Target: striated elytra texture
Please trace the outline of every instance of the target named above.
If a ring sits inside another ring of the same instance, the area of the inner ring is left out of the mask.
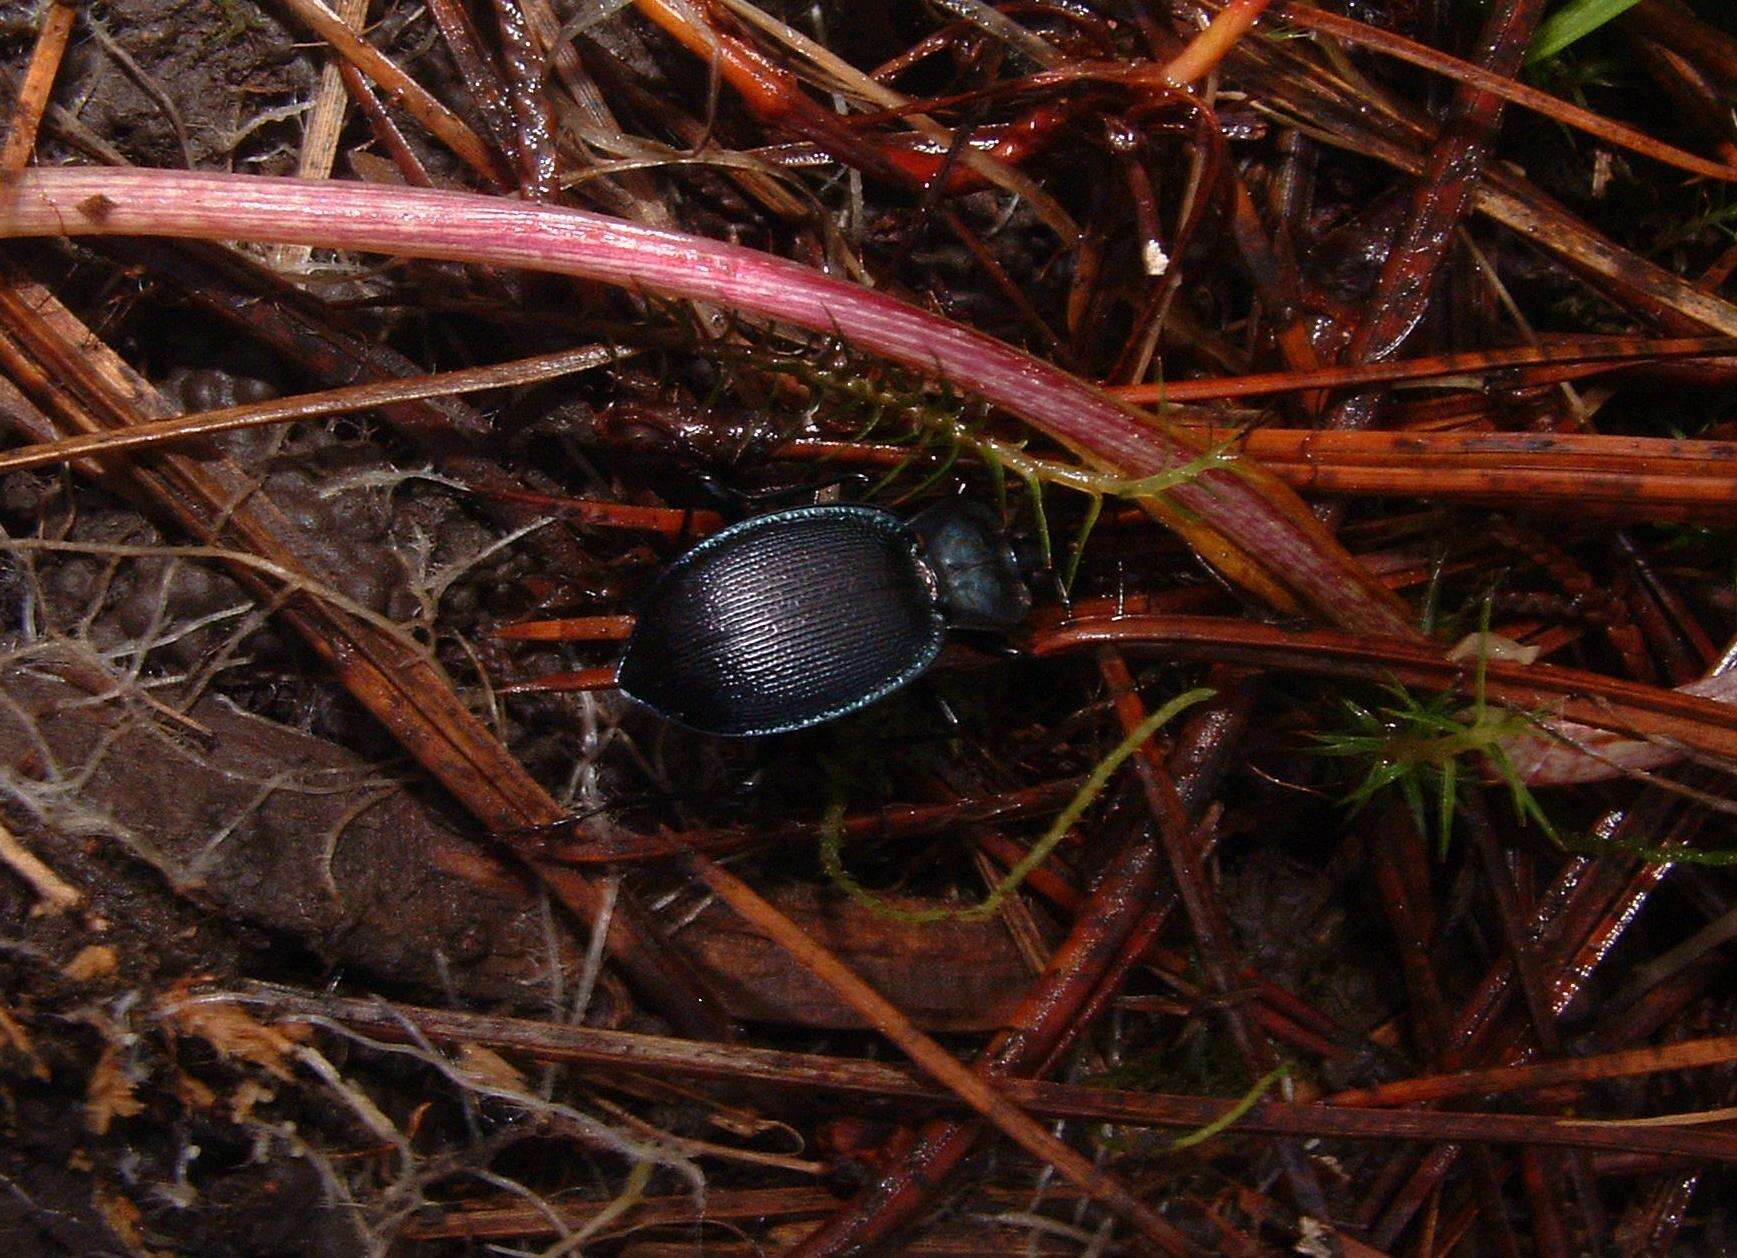
[[[702,542],[670,566],[646,595],[617,678],[622,692],[667,718],[702,732],[726,735],[770,734],[804,728],[858,710],[911,682],[933,662],[942,646],[944,622],[932,578],[918,557],[918,538],[906,524],[881,510],[859,506],[823,506],[784,511],[744,521]]]

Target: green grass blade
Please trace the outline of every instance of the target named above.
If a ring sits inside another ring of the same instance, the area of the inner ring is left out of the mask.
[[[1280,1065],[1257,1081],[1238,1103],[1218,1119],[1175,1140],[1171,1146],[1172,1151],[1179,1151],[1204,1142],[1228,1128],[1248,1113],[1270,1088],[1288,1075],[1288,1067]]]
[[[1639,0],[1569,0],[1563,6],[1539,24],[1525,59],[1527,64],[1533,64],[1553,56],[1621,15],[1636,4]]]
[[[1043,483],[1035,473],[1025,471],[1022,475],[1027,485],[1030,497],[1041,561],[1046,570],[1052,568],[1054,560],[1047,514],[1045,509]]]
[[[1033,870],[1044,862],[1109,782],[1116,770],[1162,727],[1188,709],[1216,695],[1211,688],[1196,688],[1177,696],[1152,713],[1092,769],[1073,798],[1055,818],[1046,832],[991,890],[982,902],[968,907],[907,910],[885,901],[857,881],[844,866],[842,853],[844,804],[835,800],[822,819],[819,851],[822,867],[832,885],[877,915],[903,922],[922,924],[948,920],[983,920],[993,915],[1006,897],[1016,892]]]
[[[1440,771],[1438,827],[1438,856],[1445,860],[1454,823],[1456,796],[1457,772],[1457,760],[1449,759],[1442,764]]]
[[[1088,540],[1101,514],[1103,503],[1102,495],[1090,495],[1088,507],[1073,543],[1062,581],[1063,592],[1071,595]]]

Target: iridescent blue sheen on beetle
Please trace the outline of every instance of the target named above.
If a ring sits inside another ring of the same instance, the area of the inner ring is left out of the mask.
[[[954,603],[963,597],[958,624],[971,628],[1002,627],[1029,608],[1029,593],[1019,580],[1004,542],[975,516],[962,524],[933,515],[920,530],[884,511],[855,504],[797,508],[745,520],[707,539],[669,565],[643,600],[616,677],[621,691],[665,718],[705,733],[736,736],[782,733],[813,726],[862,709],[917,679],[938,657]]]
[[[939,598],[951,628],[1005,633],[1023,622],[1032,608],[1032,594],[1019,573],[1019,564],[1002,531],[999,519],[987,507],[967,499],[956,499],[931,506],[911,518],[910,527],[921,538],[924,561],[936,578]]]

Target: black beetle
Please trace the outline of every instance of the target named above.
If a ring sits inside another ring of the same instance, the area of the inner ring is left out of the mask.
[[[906,521],[878,508],[856,505],[809,506],[751,518],[711,536],[670,565],[644,598],[616,676],[620,691],[667,719],[701,732],[733,736],[772,734],[806,728],[859,710],[912,682],[936,660],[948,625],[969,630],[1006,630],[1024,618],[1032,599],[994,517],[982,508],[947,503]]]

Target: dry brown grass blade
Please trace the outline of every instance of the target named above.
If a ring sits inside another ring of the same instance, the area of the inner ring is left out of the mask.
[[[1723,180],[1737,180],[1737,168],[1707,160],[1518,81],[1373,26],[1310,6],[1282,1],[1273,7],[1275,15],[1305,28],[1367,47],[1480,89],[1611,143],[1701,176]]]
[[[1169,381],[1116,388],[1111,391],[1126,401],[1145,403],[1175,403],[1243,397],[1310,389],[1397,382],[1457,376],[1498,378],[1498,373],[1535,364],[1607,365],[1613,370],[1636,362],[1737,354],[1737,339],[1720,337],[1651,339],[1619,338],[1604,343],[1572,344],[1474,351],[1412,359],[1395,359],[1217,379]]]
[[[1402,1105],[1503,1092],[1526,1092],[1538,1089],[1660,1072],[1723,1065],[1737,1059],[1737,1036],[1727,1035],[1576,1058],[1571,1058],[1402,1080],[1362,1089],[1342,1091],[1325,1098],[1329,1104],[1372,1106]]]
[[[0,182],[14,179],[28,164],[36,143],[37,131],[48,103],[77,15],[77,7],[66,0],[53,0],[48,5],[26,75],[13,108],[4,143],[0,148]]]
[[[1737,521],[1737,443],[1579,434],[1358,432],[1297,429],[1256,429],[1241,433],[1213,429],[1213,441],[1228,441],[1301,492],[1340,495],[1393,495],[1504,506],[1523,501],[1529,511],[1627,520],[1726,523]]]
[[[1708,329],[1727,336],[1737,335],[1737,307],[1700,285],[1652,263],[1597,232],[1510,168],[1491,166],[1473,193],[1473,208],[1633,304],[1668,314],[1674,333]],[[1423,174],[1428,163],[1424,151],[1439,138],[1421,125],[1386,111],[1386,101],[1371,103],[1300,58],[1273,47],[1244,44],[1233,55],[1240,69],[1267,92],[1259,106],[1323,145],[1372,158],[1414,178]]]
[[[296,167],[298,178],[328,178],[332,172],[349,102],[346,92],[343,70],[345,63],[334,55],[322,68],[312,107],[308,114]],[[309,246],[282,245],[274,247],[271,253],[273,264],[282,270],[295,270],[305,265],[312,252]],[[368,0],[338,0],[335,17],[351,30],[360,30],[367,17]]]
[[[864,1097],[967,1104],[910,1067],[855,1058],[701,1042],[370,1000],[314,995],[272,985],[256,985],[238,998],[264,1005],[269,1017],[288,1022],[327,1017],[389,1042],[404,1042],[411,1028],[439,1045],[474,1043],[539,1061],[575,1063],[607,1073],[631,1072],[757,1084]],[[1459,1139],[1496,1143],[1532,1141],[1569,1148],[1622,1149],[1625,1133],[1614,1124],[1548,1115],[1436,1110],[1385,1110],[1348,1105],[1261,1101],[1238,1123],[1238,1131],[1392,1141]],[[996,1091],[1034,1114],[1190,1130],[1221,1119],[1238,1105],[1236,1098],[1127,1091],[1006,1076],[995,1081]],[[1737,1138],[1728,1132],[1699,1130],[1695,1115],[1666,1115],[1635,1137],[1635,1146],[1737,1162]],[[1676,1068],[1709,1067],[1731,1059],[1729,1037],[1692,1044],[1610,1056],[1628,1059],[1606,1078]],[[1471,1077],[1488,1076],[1498,1088],[1526,1089],[1545,1081],[1547,1072],[1570,1071],[1578,1064],[1571,1060],[1503,1071],[1470,1072]],[[1536,1071],[1530,1080],[1508,1077]]]
[[[405,402],[452,396],[469,391],[514,387],[587,370],[618,360],[622,354],[606,347],[588,346],[516,361],[413,378],[364,384],[184,415],[46,442],[0,453],[0,472],[27,469],[94,455],[109,455],[241,430],[375,408]]]
[[[344,20],[318,0],[278,0],[281,5],[300,22],[332,46],[334,52],[380,86],[391,99],[425,127],[486,182],[497,187],[511,186],[511,179],[501,167],[491,149],[463,121],[411,77],[348,26]]]
[[[1337,431],[1303,428],[1233,428],[1190,425],[1204,445],[1230,448],[1255,460],[1290,487],[1306,494],[1358,497],[1413,497],[1435,501],[1509,506],[1522,501],[1529,512],[1578,518],[1718,524],[1737,521],[1737,443],[1572,433],[1442,432],[1409,430]],[[779,455],[859,467],[899,468],[921,458],[902,445],[796,440],[778,447]],[[1123,510],[1117,520],[1137,523],[1140,514]]]

